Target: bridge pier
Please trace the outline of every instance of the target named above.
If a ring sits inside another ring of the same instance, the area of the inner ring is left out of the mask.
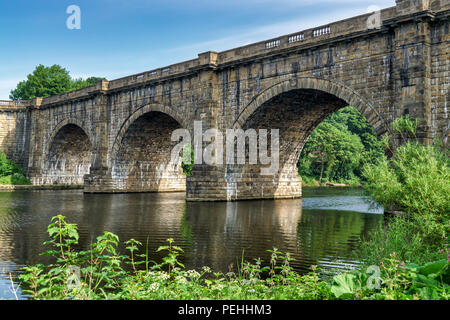
[[[188,177],[187,181],[186,196],[187,201],[229,201],[252,200],[291,199],[302,197],[302,179],[296,173],[289,175],[261,176],[259,169],[253,168],[253,172],[243,174],[245,168],[241,166],[223,166],[221,167],[201,166],[198,168],[194,168],[192,177]]]
[[[147,193],[170,192],[186,192],[186,177],[168,177],[160,180],[156,183],[147,183],[153,181],[149,179],[145,181],[141,181],[137,184],[129,186],[126,180],[114,177],[109,173],[90,172],[92,173],[84,176],[84,193]]]

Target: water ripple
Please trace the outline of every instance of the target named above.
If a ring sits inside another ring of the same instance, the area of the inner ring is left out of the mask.
[[[294,260],[291,265],[299,272],[308,272],[311,265],[319,265],[323,270],[347,269],[357,266],[359,262],[354,260],[353,253],[359,242],[359,238],[377,226],[382,219],[381,213],[370,207],[364,194],[358,189],[305,189],[303,200],[252,201],[229,203],[192,203],[184,201],[184,194],[177,193],[157,194],[84,195],[81,191],[52,191],[0,193],[0,298],[12,298],[8,292],[8,275],[11,271],[16,277],[23,265],[44,263],[43,257],[38,254],[43,251],[41,243],[47,239],[46,229],[52,216],[63,213],[69,222],[78,224],[80,236],[80,247],[87,249],[94,240],[105,231],[114,232],[123,241],[133,238],[145,244],[148,240],[151,260],[162,260],[163,254],[155,252],[159,246],[166,244],[166,239],[171,238],[186,251],[182,259],[188,269],[210,266],[215,271],[227,272],[231,265],[235,268],[242,256],[249,261],[260,257],[268,264],[270,260],[269,249],[277,248],[284,252],[290,252]]]

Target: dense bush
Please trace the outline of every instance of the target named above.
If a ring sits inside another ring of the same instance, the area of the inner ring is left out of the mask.
[[[365,166],[363,174],[367,181],[365,187],[370,193],[374,200],[385,207],[386,211],[398,211],[406,213],[404,217],[394,217],[384,226],[372,234],[370,238],[364,240],[361,256],[372,263],[376,263],[394,251],[398,253],[400,258],[412,262],[424,263],[433,259],[442,252],[447,253],[448,249],[448,234],[450,230],[450,221],[449,217],[450,209],[450,165],[448,153],[448,149],[444,149],[437,143],[430,145],[422,145],[415,140],[418,122],[406,116],[401,118],[394,122],[393,129],[402,134],[406,142],[395,150],[392,159],[385,158],[374,164]]]
[[[0,150],[0,184],[4,185],[8,184],[15,185],[27,185],[31,182],[25,177],[23,169],[13,161],[7,159],[6,155]]]
[[[415,142],[408,142],[397,149],[392,159],[379,161],[378,165],[366,166],[364,174],[368,182],[366,185],[375,201],[385,206],[386,210],[404,210],[416,224],[416,231],[421,233],[432,241],[437,237],[444,238],[450,227],[449,223],[450,201],[450,159],[437,145],[425,146]]]

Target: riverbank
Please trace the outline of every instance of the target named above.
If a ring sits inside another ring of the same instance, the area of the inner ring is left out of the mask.
[[[0,191],[5,191],[28,190],[81,190],[85,187],[82,185],[0,185]],[[333,183],[329,182],[324,184],[314,184],[309,183],[309,184],[304,183],[303,186],[306,187],[361,187],[361,184],[347,184]]]
[[[362,184],[358,183],[352,184],[339,183],[329,182],[322,184],[316,181],[312,182],[304,183],[301,185],[304,187],[353,187],[358,188],[362,187]]]
[[[0,191],[9,191],[28,190],[80,190],[84,188],[82,185],[0,185]]]
[[[32,299],[73,300],[229,300],[410,300],[448,300],[450,294],[448,260],[444,259],[423,265],[407,264],[396,257],[395,252],[379,266],[373,275],[373,266],[368,269],[355,269],[348,273],[337,273],[330,279],[323,279],[314,265],[309,273],[301,275],[292,269],[292,256],[275,248],[267,251],[271,253],[270,264],[263,265],[263,259],[255,259],[253,263],[241,259],[237,264],[237,269],[232,268],[225,274],[206,267],[196,270],[186,270],[184,264],[179,260],[184,253],[183,249],[174,244],[174,238],[167,239],[167,245],[159,246],[156,252],[164,252],[166,255],[159,264],[150,260],[148,245],[144,247],[141,242],[131,239],[123,243],[128,251],[126,255],[118,255],[119,237],[113,233],[105,231],[87,251],[77,251],[72,248],[78,244],[77,225],[68,223],[63,215],[54,217],[48,228],[50,239],[46,244],[53,244],[53,249],[45,253],[56,259],[57,264],[28,266],[19,278],[24,292]],[[79,275],[69,279],[67,275],[78,269]],[[140,254],[144,248],[146,253]]]

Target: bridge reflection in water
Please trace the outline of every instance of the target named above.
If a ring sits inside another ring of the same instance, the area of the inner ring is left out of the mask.
[[[118,234],[122,242],[134,237],[145,245],[148,240],[152,260],[161,261],[162,255],[155,252],[158,247],[165,244],[167,238],[173,238],[185,251],[182,261],[188,269],[208,266],[217,271],[228,272],[231,264],[235,267],[242,256],[249,261],[259,257],[269,264],[270,254],[266,251],[275,247],[284,252],[290,252],[295,260],[292,264],[297,271],[304,272],[313,264],[328,268],[341,268],[355,263],[352,253],[360,243],[359,238],[375,228],[382,220],[381,210],[369,207],[361,190],[341,188],[335,189],[305,188],[304,199],[266,201],[222,202],[205,203],[199,202],[185,202],[185,193],[121,194],[84,194],[80,191],[51,191],[0,193],[0,276],[7,285],[7,272],[17,270],[21,265],[50,262],[38,254],[44,250],[41,243],[47,239],[46,228],[52,216],[60,213],[66,215],[69,222],[79,224],[80,246],[86,249],[104,230]]]

